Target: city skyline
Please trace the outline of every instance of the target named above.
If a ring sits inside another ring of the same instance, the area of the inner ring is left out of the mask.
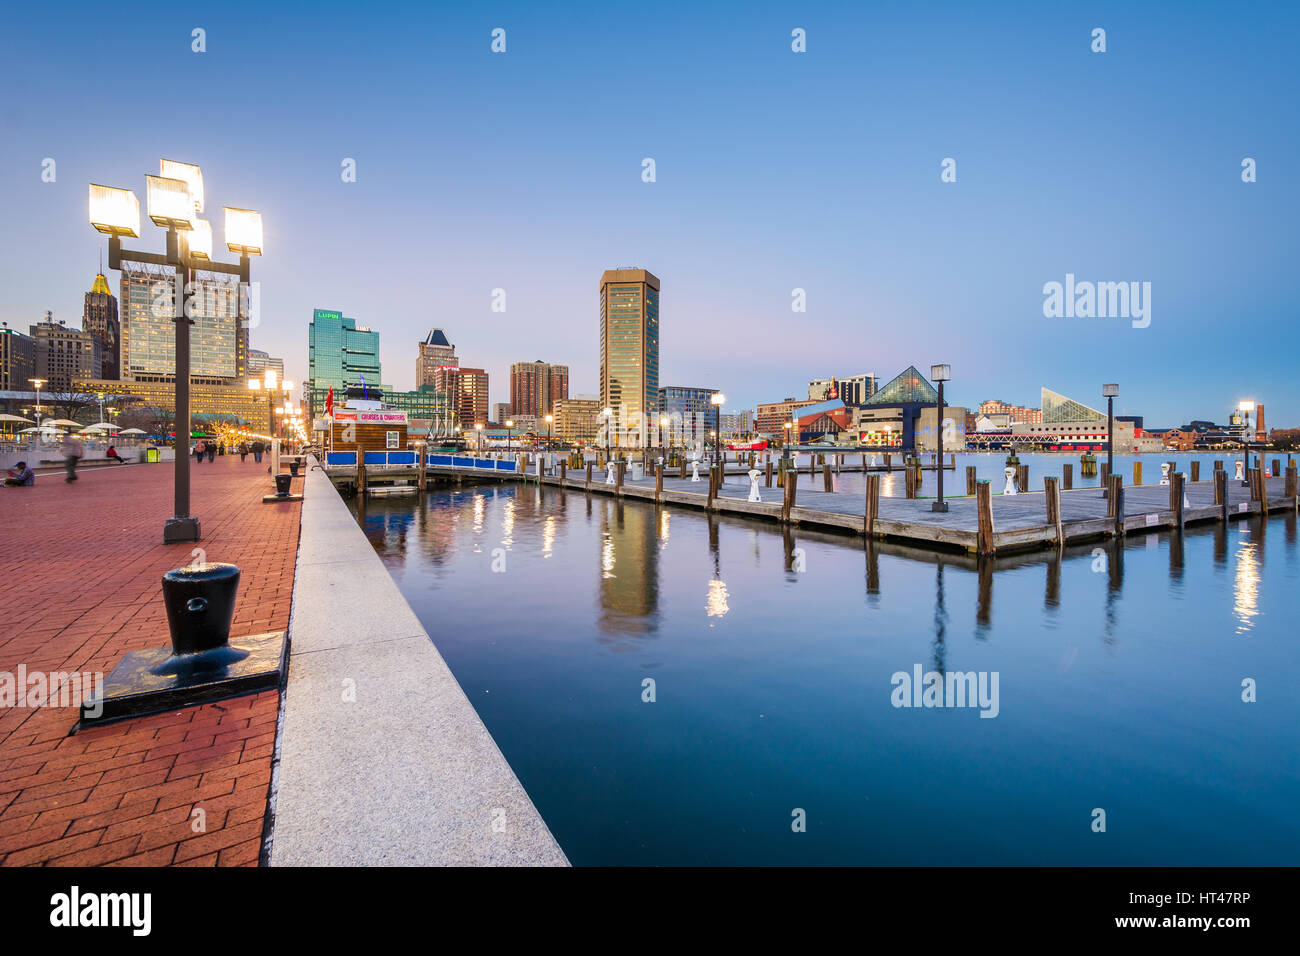
[[[468,361],[487,370],[502,400],[511,364],[537,354],[569,364],[575,392],[599,388],[590,282],[601,270],[632,262],[662,278],[661,382],[715,382],[736,410],[799,393],[809,380],[849,371],[952,364],[951,393],[971,405],[991,396],[1029,405],[1044,382],[1087,399],[1107,380],[1122,383],[1116,410],[1171,427],[1192,418],[1223,420],[1240,399],[1264,402],[1279,427],[1300,421],[1287,355],[1295,343],[1286,215],[1300,196],[1281,165],[1295,143],[1295,77],[1286,67],[1286,32],[1189,13],[1180,23],[1114,6],[1087,13],[945,10],[942,19],[904,11],[756,11],[740,21],[706,6],[687,28],[637,17],[639,42],[673,68],[653,77],[644,120],[628,131],[584,121],[634,96],[640,79],[622,76],[607,42],[635,13],[564,17],[507,5],[490,22],[465,13],[402,15],[417,27],[394,39],[389,20],[352,25],[267,11],[295,40],[275,49],[275,75],[252,67],[271,50],[239,31],[236,12],[207,24],[207,52],[191,52],[188,26],[151,21],[115,40],[123,83],[168,67],[251,100],[292,104],[292,116],[253,111],[241,138],[218,126],[134,131],[129,146],[105,149],[119,129],[94,79],[106,56],[92,35],[65,35],[59,18],[33,9],[14,14],[5,74],[22,95],[6,113],[12,147],[0,159],[5,205],[33,229],[0,238],[11,271],[2,318],[23,329],[49,309],[60,319],[76,316],[102,246],[85,225],[85,183],[108,182],[137,189],[159,154],[202,163],[217,200],[263,210],[268,244],[259,266],[264,320],[249,344],[284,358],[291,379],[307,379],[306,316],[323,304],[383,331],[381,354],[396,389],[412,389],[416,344],[433,325],[447,329]],[[1122,319],[1046,318],[1044,286],[1068,281],[1151,283],[1146,328]],[[385,45],[357,43],[347,88],[316,88],[302,79],[322,49],[338,49],[384,30]],[[1108,52],[1092,53],[1088,35],[1097,24],[1108,28]],[[434,108],[440,123],[415,129],[400,119]],[[491,54],[489,31],[508,30],[508,52]],[[1190,77],[1175,93],[1160,81],[1172,68]],[[792,28],[807,30],[807,53],[790,51]],[[1258,182],[1242,182],[1242,161],[1258,162]],[[804,289],[807,312],[791,312],[792,290]],[[56,181],[42,182],[43,159],[57,162]],[[955,158],[956,182],[942,182],[944,159]],[[351,159],[357,181],[343,182],[340,165]],[[645,158],[655,160],[655,182],[643,182]],[[584,83],[588,72],[610,73],[609,83]],[[505,312],[492,311],[496,289],[505,290]],[[1188,47],[1205,52],[1189,73]],[[437,62],[419,52],[436,39]],[[1248,345],[1275,342],[1263,357]]]

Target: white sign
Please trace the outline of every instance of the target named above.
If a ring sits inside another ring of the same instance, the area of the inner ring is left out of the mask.
[[[394,424],[407,425],[407,413],[403,411],[377,410],[336,409],[334,413],[334,421],[342,423],[373,424],[396,425]]]

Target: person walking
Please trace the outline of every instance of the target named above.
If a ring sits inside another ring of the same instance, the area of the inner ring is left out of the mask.
[[[241,459],[241,463],[246,461],[246,458],[249,450],[247,442],[241,442],[239,446],[239,454]]]
[[[256,463],[261,463],[262,459],[262,455],[265,448],[264,443],[259,440],[255,440],[252,444],[251,449]]]
[[[203,460],[205,452],[205,447],[204,442],[201,440],[195,443],[193,450],[196,460],[196,464],[201,463]]]
[[[209,463],[213,463],[215,460],[217,448],[217,443],[214,441],[207,441],[206,446],[207,454]]]
[[[68,433],[63,438],[60,449],[65,459],[66,476],[64,481],[68,482],[77,481],[76,467],[79,460],[84,454],[84,445],[75,435]]]

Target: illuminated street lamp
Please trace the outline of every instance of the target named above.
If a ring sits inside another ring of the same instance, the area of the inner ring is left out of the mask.
[[[1114,445],[1114,430],[1113,401],[1119,392],[1119,384],[1103,384],[1102,393],[1107,400],[1108,412],[1108,425],[1107,476],[1114,475],[1113,465]],[[1109,496],[1109,488],[1103,488],[1103,497]]]
[[[476,445],[477,453],[481,454],[482,450],[482,433],[484,427],[482,423],[476,423],[474,427],[475,427],[477,434],[477,441]]]
[[[931,380],[938,383],[938,393],[936,411],[937,441],[937,499],[932,504],[932,512],[948,512],[948,506],[944,499],[943,484],[944,472],[942,459],[943,451],[943,421],[942,416],[944,405],[943,394],[945,381],[950,379],[951,370],[949,365],[931,365]]]
[[[511,442],[512,430],[514,426],[513,420],[509,419],[505,423],[507,431],[507,453],[509,457],[511,450]]]
[[[122,237],[140,237],[140,205],[132,190],[90,183],[88,219],[94,229],[109,236],[109,268],[121,270],[123,262],[172,267],[175,273],[174,309],[175,339],[175,423],[178,452],[175,457],[174,515],[164,523],[164,543],[200,540],[199,519],[189,513],[190,497],[189,455],[179,453],[182,440],[187,441],[191,427],[190,380],[191,376],[190,345],[192,319],[186,316],[186,305],[195,269],[237,276],[244,285],[250,282],[250,255],[262,254],[262,223],[259,211],[224,207],[227,248],[241,257],[238,265],[212,261],[213,242],[211,224],[200,218],[206,200],[201,167],[164,158],[160,163],[158,176],[146,175],[148,214],[154,224],[166,230],[165,254],[128,251],[121,246]]]
[[[714,392],[710,397],[710,402],[714,407],[715,439],[715,460],[721,461],[721,452],[720,448],[721,432],[721,425],[720,421],[721,413],[721,407],[725,401],[725,396],[720,392]]]
[[[603,409],[601,414],[604,420],[604,427],[606,435],[606,460],[607,462],[611,459],[610,444],[611,437],[610,435],[613,412],[612,408],[607,407]]]
[[[1243,476],[1246,476],[1249,470],[1249,437],[1250,431],[1249,424],[1251,412],[1255,410],[1256,405],[1252,400],[1239,401],[1238,408],[1242,423],[1241,439],[1243,460]],[[1249,482],[1248,478],[1243,477],[1242,486],[1248,486]]]
[[[35,388],[36,394],[36,403],[35,408],[37,433],[38,437],[41,420],[40,389],[46,384],[46,380],[39,378],[30,378],[29,381]]]
[[[552,414],[548,414],[544,417],[547,424],[546,446],[546,450],[549,451],[551,447],[551,428],[554,417]]]
[[[660,442],[661,448],[666,448],[670,455],[672,450],[671,439],[671,433],[669,429],[670,419],[665,416],[659,418],[660,430]],[[665,433],[667,436],[667,442],[665,442]]]

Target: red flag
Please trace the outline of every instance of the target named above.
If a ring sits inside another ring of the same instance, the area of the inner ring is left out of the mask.
[[[325,408],[327,417],[332,417],[333,407],[333,390],[331,385],[328,391]]]

